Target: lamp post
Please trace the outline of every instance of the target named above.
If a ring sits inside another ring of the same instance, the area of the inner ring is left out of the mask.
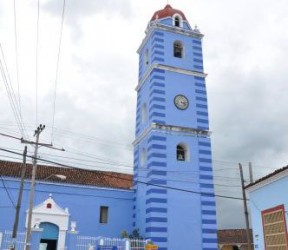
[[[37,168],[38,147],[41,146],[47,147],[52,149],[56,149],[62,151],[66,151],[62,148],[63,149],[54,148],[52,144],[42,143],[39,142],[39,138],[41,133],[45,128],[45,125],[40,124],[35,131],[34,136],[35,138],[36,136],[35,142],[22,139],[21,138],[21,143],[30,144],[35,146],[35,151],[34,151],[32,172],[31,183],[30,191],[29,204],[28,214],[27,225],[27,230],[25,240],[25,250],[30,250],[31,248],[31,228],[32,212],[34,199],[35,185],[35,184],[37,169]]]
[[[27,227],[27,236],[26,234],[27,240],[29,236],[29,241],[31,241],[31,234],[32,214],[33,210],[32,212],[33,207],[32,206],[29,206],[28,221],[28,226],[30,229],[29,231]],[[65,175],[57,174],[52,174],[42,180],[45,181],[52,177],[56,177],[61,180],[66,180],[67,177]],[[31,242],[29,242],[30,244],[26,244],[26,250],[30,249],[30,248]],[[33,194],[34,196],[35,186],[36,183],[34,179],[33,192]],[[31,205],[31,203],[29,204]]]
[[[67,177],[65,175],[57,174],[52,174],[47,177],[42,180],[45,181],[52,177],[56,177],[61,180],[66,180]]]
[[[32,217],[32,213],[34,198],[35,187],[35,183],[37,168],[37,164],[39,137],[41,133],[45,128],[45,125],[40,124],[40,125],[35,131],[34,137],[36,135],[35,148],[33,160],[33,164],[31,182],[30,194],[29,203],[28,215],[27,230],[25,242],[25,250],[30,250],[31,248],[31,227]]]

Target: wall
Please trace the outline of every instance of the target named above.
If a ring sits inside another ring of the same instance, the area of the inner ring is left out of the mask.
[[[119,237],[123,229],[131,231],[132,229],[133,191],[120,190],[87,186],[68,185],[66,186],[57,184],[37,182],[34,203],[36,206],[48,198],[50,193],[57,204],[63,208],[68,208],[70,215],[70,221],[77,221],[77,229],[80,235],[98,236]],[[3,183],[0,183],[0,231],[8,230],[12,231],[14,221],[15,211],[12,207],[11,203],[3,186]],[[25,186],[20,214],[19,231],[25,231],[26,210],[28,209],[29,192],[30,184],[26,182]],[[16,205],[18,194],[18,190],[20,182],[16,179],[6,178],[3,177],[5,185],[11,196],[12,199]],[[109,206],[109,219],[108,224],[100,224],[99,221],[100,206]]]
[[[262,221],[261,211],[278,206],[284,204],[286,212],[288,209],[288,198],[287,194],[288,186],[288,177],[286,176],[272,183],[266,185],[256,190],[249,192],[250,204],[252,224],[255,249],[265,250],[264,242]],[[286,214],[286,225],[288,220],[287,213]],[[256,244],[258,246],[256,249]],[[258,237],[254,236],[258,235]]]

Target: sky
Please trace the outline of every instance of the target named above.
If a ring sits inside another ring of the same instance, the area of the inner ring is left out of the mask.
[[[149,21],[155,11],[163,8],[167,4],[166,0],[149,1],[137,0],[108,0],[104,1],[86,0],[66,0],[58,73],[56,78],[57,61],[59,48],[62,8],[63,2],[59,0],[40,0],[38,28],[39,32],[37,44],[37,0],[16,1],[17,53],[15,47],[15,38],[13,1],[0,0],[0,41],[16,98],[20,107],[27,138],[33,140],[34,129],[41,123],[47,125],[40,137],[42,142],[51,143],[58,148],[65,148],[65,152],[50,149],[40,148],[39,155],[43,158],[78,167],[126,172],[131,174],[135,119],[136,95],[135,88],[137,84],[138,68],[138,56],[136,52],[144,36],[144,32]],[[212,150],[216,184],[229,184],[231,188],[216,186],[216,193],[236,197],[241,197],[240,187],[231,187],[240,185],[238,163],[242,163],[247,177],[248,162],[252,162],[255,179],[287,164],[288,140],[287,82],[288,34],[287,0],[247,0],[238,1],[224,0],[169,0],[172,7],[183,10],[191,26],[197,25],[205,36],[203,42],[204,68],[208,76],[206,80],[208,96],[210,126],[212,133]],[[241,201],[219,198],[217,202],[217,214],[219,228],[236,228],[245,227]],[[4,84],[0,77],[0,132],[18,137],[22,136],[15,120]],[[17,140],[1,136],[0,147],[21,153],[24,145]],[[0,152],[0,159],[19,160],[21,156]],[[55,115],[53,115],[55,90],[56,90]],[[32,154],[33,148],[29,146],[29,153]],[[16,58],[18,58],[18,71],[16,65]]]

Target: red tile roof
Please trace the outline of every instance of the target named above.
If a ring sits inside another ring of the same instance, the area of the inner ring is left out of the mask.
[[[284,170],[288,170],[288,166],[284,166],[286,167],[283,167],[263,177],[250,184],[245,187],[246,188],[252,187],[253,186],[259,183],[272,177],[280,173],[286,171]]]
[[[224,230],[218,230],[217,234],[218,236],[218,243],[221,244],[229,244],[246,243],[248,242],[247,237],[246,230],[244,229],[228,229]],[[250,237],[253,241],[252,233],[252,230],[250,230]]]
[[[72,168],[65,168],[52,166],[42,165],[37,165],[37,180],[43,180],[49,176],[49,182],[54,182],[71,184],[86,185],[122,189],[130,189],[132,186],[132,175],[127,174],[104,171],[88,170],[84,169]],[[17,162],[3,161],[0,160],[0,175],[8,177],[19,178],[22,164]],[[27,169],[25,178],[30,180],[32,171],[32,165],[27,163]],[[66,180],[61,180],[54,176],[57,175],[66,175]]]
[[[182,15],[180,16],[184,19],[182,20],[187,20],[183,12],[179,10],[175,9],[172,8],[171,5],[167,4],[164,9],[160,10],[155,12],[151,19],[151,21],[155,20],[156,19],[161,19],[167,17],[171,17],[175,14],[178,13],[176,14]]]

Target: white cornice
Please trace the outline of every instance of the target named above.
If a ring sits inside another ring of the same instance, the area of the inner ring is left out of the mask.
[[[151,131],[155,130],[160,131],[166,133],[173,132],[177,132],[190,135],[191,136],[210,137],[211,133],[210,131],[200,130],[192,128],[178,126],[166,125],[159,124],[155,123],[151,123],[151,125],[146,129],[142,132],[140,136],[138,136],[133,143],[133,146],[137,145],[137,144],[145,138]]]
[[[140,81],[135,89],[137,91],[139,90],[146,80],[151,73],[153,69],[160,69],[177,73],[183,74],[200,77],[206,78],[208,74],[204,73],[180,68],[166,65],[160,64],[151,64],[146,72]]]
[[[137,51],[138,54],[142,49],[150,37],[152,33],[155,29],[158,29],[175,33],[188,36],[191,37],[203,39],[204,35],[200,33],[197,29],[195,30],[186,30],[182,28],[171,26],[166,25],[159,23],[159,20],[154,21],[150,22],[146,33],[147,33],[140,46]],[[190,28],[190,25],[189,26]]]
[[[274,182],[283,178],[288,177],[288,169],[286,169],[276,174],[271,176],[272,177],[267,177],[267,179],[265,179],[254,184],[249,187],[248,187],[245,189],[249,192],[252,192],[270,184]]]

